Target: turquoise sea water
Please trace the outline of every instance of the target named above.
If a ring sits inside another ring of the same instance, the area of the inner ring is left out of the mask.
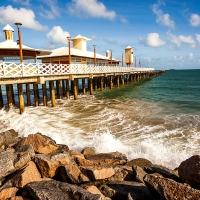
[[[165,74],[139,82],[128,84],[119,88],[107,89],[102,92],[96,91],[94,96],[80,94],[78,101],[74,101],[72,96],[70,100],[62,99],[57,99],[57,108],[51,108],[51,102],[48,102],[48,107],[38,106],[40,107],[26,107],[26,111],[23,115],[19,115],[19,110],[15,107],[7,112],[6,108],[0,111],[0,128],[2,132],[13,127],[18,132],[20,136],[25,136],[38,132],[50,136],[58,143],[63,143],[69,146],[70,149],[80,151],[87,146],[94,148],[96,152],[105,152],[118,151],[126,154],[129,160],[135,158],[142,157],[150,160],[154,163],[163,165],[172,168],[177,167],[182,161],[195,154],[200,154],[200,70],[169,70]]]
[[[196,114],[200,114],[200,70],[168,70],[167,73],[157,77],[145,80],[144,81],[129,85],[124,88],[112,90],[108,90],[104,92],[97,95],[98,98],[120,98],[137,99],[150,102],[157,103],[162,107],[163,112],[174,114],[182,114],[187,113]],[[168,108],[173,108],[173,112],[171,109]]]

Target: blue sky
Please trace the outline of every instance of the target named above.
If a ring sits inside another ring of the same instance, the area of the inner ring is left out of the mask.
[[[76,37],[78,34],[93,39],[87,43],[87,49],[93,52],[93,44],[96,44],[97,53],[105,55],[106,50],[112,49],[113,57],[120,60],[125,48],[130,45],[134,48],[134,56],[136,59],[137,67],[140,59],[142,67],[153,67],[156,69],[200,69],[200,9],[199,0],[136,0],[68,0],[4,0],[0,5],[0,28],[2,29],[6,24],[10,24],[15,30],[13,39],[17,40],[17,30],[14,22],[20,22],[23,24],[21,28],[22,38],[23,44],[31,47],[43,49],[54,49],[63,46],[67,46],[67,36]],[[3,30],[0,34],[0,41],[4,41]]]

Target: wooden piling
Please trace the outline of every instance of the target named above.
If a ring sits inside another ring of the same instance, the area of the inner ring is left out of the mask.
[[[122,82],[123,87],[124,85],[124,75],[122,75],[122,80],[121,78]]]
[[[69,80],[66,80],[66,98],[69,99],[70,99],[69,85]]]
[[[56,103],[55,94],[54,85],[54,81],[49,81],[50,86],[50,90],[51,98],[52,107],[56,107]]]
[[[61,87],[60,80],[57,80],[56,82],[57,96],[58,99],[62,99],[61,92]]]
[[[27,83],[26,86],[26,96],[27,102],[27,106],[31,106],[31,102],[30,91],[30,84]]]
[[[38,87],[37,83],[34,83],[33,85],[34,93],[35,105],[36,107],[39,106],[39,100],[38,95],[39,97],[38,92]]]
[[[22,114],[25,110],[24,102],[23,89],[23,85],[21,84],[17,84],[18,92],[19,106],[20,114]]]
[[[84,96],[86,93],[85,80],[85,78],[83,78],[82,81],[82,90]]]
[[[89,85],[90,95],[93,95],[93,89],[92,78],[89,78]]]
[[[3,97],[2,92],[2,88],[0,84],[0,108],[1,110],[4,106]]]
[[[110,77],[110,89],[112,89],[113,85],[113,80],[112,82],[113,77],[111,75]]]
[[[43,98],[43,105],[46,106],[47,106],[47,100],[48,102],[47,97],[46,85],[46,81],[44,84],[42,84]]]
[[[12,89],[12,85],[10,84],[8,85],[6,85],[7,100],[8,104],[8,108],[11,108],[13,105],[13,98]]]
[[[74,79],[73,84],[74,82],[73,86],[74,100],[77,100],[78,98],[78,79]]]
[[[103,82],[104,78],[102,77],[100,77],[100,90],[103,91],[104,87],[104,80]]]

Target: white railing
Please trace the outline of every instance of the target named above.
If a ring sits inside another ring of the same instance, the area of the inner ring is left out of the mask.
[[[154,68],[141,68],[129,67],[109,66],[95,66],[91,65],[75,64],[55,64],[33,63],[25,64],[1,62],[0,65],[0,78],[22,77],[42,76],[55,75],[84,74],[93,74],[108,73],[123,72],[121,73],[131,72],[154,71]]]

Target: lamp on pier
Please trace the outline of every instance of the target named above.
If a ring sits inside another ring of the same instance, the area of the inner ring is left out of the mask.
[[[124,59],[123,56],[123,51],[122,53],[122,68],[123,66]]]
[[[112,49],[110,49],[110,54],[111,52],[110,56],[111,62],[111,67],[112,65]]]
[[[96,66],[96,46],[98,46],[94,44],[93,46],[94,48],[94,66]]]
[[[71,58],[70,45],[71,37],[69,36],[67,37],[68,41],[68,56],[69,64],[71,64]]]
[[[17,22],[17,23],[14,24],[17,26],[18,30],[18,37],[17,44],[19,44],[19,49],[20,57],[20,61],[22,64],[23,60],[22,46],[22,44],[21,33],[20,28],[22,24],[22,23]]]

